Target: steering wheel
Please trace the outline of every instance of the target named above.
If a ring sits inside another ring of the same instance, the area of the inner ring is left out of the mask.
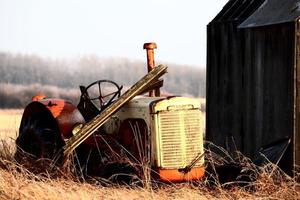
[[[82,94],[85,95],[85,99],[90,100],[91,103],[101,111],[105,109],[107,107],[115,100],[120,97],[123,86],[120,86],[116,83],[110,80],[99,80],[94,82],[89,85],[83,90]]]

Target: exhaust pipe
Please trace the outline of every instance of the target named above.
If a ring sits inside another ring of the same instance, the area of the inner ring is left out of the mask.
[[[158,48],[157,47],[156,43],[144,43],[143,48],[144,49],[146,49],[147,58],[147,62],[148,72],[149,72],[154,69],[155,65],[154,56],[154,49]],[[149,97],[156,97],[154,96],[159,97],[160,95],[160,90],[161,89],[157,88],[154,90],[149,91]]]

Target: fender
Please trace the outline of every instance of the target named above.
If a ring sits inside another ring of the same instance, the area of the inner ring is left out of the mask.
[[[63,140],[68,139],[72,136],[72,130],[74,126],[75,125],[79,123],[84,124],[85,124],[85,121],[83,117],[79,111],[76,106],[75,106],[71,103],[67,101],[62,99],[38,98],[36,96],[31,99],[33,100],[31,103],[27,105],[25,109],[22,117],[22,121],[27,117],[31,115],[39,113],[49,115],[50,119],[48,120],[50,121],[54,119],[55,120],[57,125],[56,129],[58,129]]]

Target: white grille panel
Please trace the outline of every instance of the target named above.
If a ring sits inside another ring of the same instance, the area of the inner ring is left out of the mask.
[[[199,153],[203,153],[203,129],[204,131],[203,117],[200,110],[196,109],[194,110],[186,110],[166,111],[158,113],[158,117],[160,137],[160,150],[161,163],[162,167],[167,168],[178,168],[185,167],[191,163],[193,159],[199,155]],[[198,166],[203,164],[203,158],[195,165]]]

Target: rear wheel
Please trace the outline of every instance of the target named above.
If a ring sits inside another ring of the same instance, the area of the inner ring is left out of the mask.
[[[18,147],[15,155],[16,159],[20,161],[24,157],[29,156],[34,159],[38,159],[42,158],[53,159],[57,156],[63,145],[63,142],[59,134],[58,128],[56,126],[55,120],[47,115],[37,114],[35,115],[31,115],[23,118],[21,124],[18,137],[16,143]]]

